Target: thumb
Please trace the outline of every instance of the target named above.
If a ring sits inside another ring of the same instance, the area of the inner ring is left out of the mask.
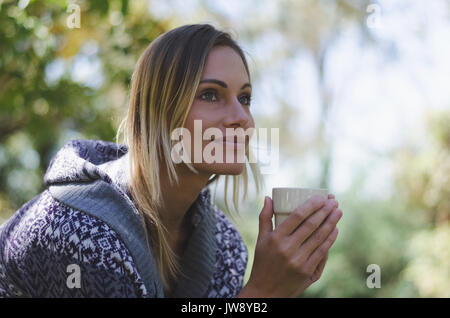
[[[273,203],[271,198],[267,196],[266,196],[264,201],[264,205],[260,213],[259,218],[259,236],[266,234],[273,231],[272,216],[273,218]]]

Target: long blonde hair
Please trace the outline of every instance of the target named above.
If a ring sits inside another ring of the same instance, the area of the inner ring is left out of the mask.
[[[132,77],[128,113],[119,126],[116,138],[118,144],[121,129],[124,129],[124,142],[128,147],[130,166],[130,178],[128,186],[134,202],[149,230],[151,242],[165,292],[171,288],[171,283],[180,272],[179,261],[169,245],[168,233],[157,210],[163,205],[160,185],[160,164],[165,162],[171,184],[178,180],[171,154],[173,143],[169,135],[176,127],[183,127],[197,90],[208,54],[213,46],[224,45],[231,47],[240,55],[250,78],[247,61],[242,50],[228,33],[216,29],[208,24],[191,24],[173,29],[157,37],[146,49],[140,57]],[[225,175],[225,207],[229,211],[227,190],[230,177],[233,177],[233,199],[234,209],[238,211],[238,205],[241,180],[244,186],[244,200],[247,196],[248,176],[246,164],[243,174],[235,176]],[[252,171],[257,191],[261,190],[261,176],[258,164],[247,161]],[[215,175],[208,181],[207,185],[218,180],[219,175]],[[250,158],[247,151],[246,158]]]

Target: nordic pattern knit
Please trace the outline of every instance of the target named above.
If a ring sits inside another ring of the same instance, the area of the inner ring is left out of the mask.
[[[100,219],[69,206],[55,199],[47,189],[25,204],[6,222],[0,228],[0,297],[155,297],[154,292],[147,289],[132,253],[114,229]],[[53,158],[44,178],[46,185],[82,182],[98,178],[121,189],[122,200],[132,202],[123,180],[124,170],[122,165],[115,165],[120,151],[122,156],[127,152],[126,147],[99,140],[74,140],[65,145]],[[200,194],[197,200],[202,208],[189,217],[194,227],[202,217],[201,211],[213,211],[216,219],[214,234],[216,245],[214,268],[205,292],[201,297],[235,297],[242,288],[247,261],[247,250],[238,231],[226,216],[211,201],[209,188],[205,188]],[[78,264],[81,275],[81,288],[69,288],[67,281],[71,273],[68,269],[70,264]],[[189,297],[189,286],[184,286],[187,291]]]

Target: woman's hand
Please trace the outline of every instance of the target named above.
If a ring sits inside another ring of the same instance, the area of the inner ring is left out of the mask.
[[[299,297],[305,289],[320,278],[328,256],[328,251],[337,238],[338,231],[336,225],[342,215],[342,211],[338,208],[338,204],[333,195],[329,195],[327,200],[320,196],[315,196],[306,201],[303,205],[291,213],[289,217],[274,230],[272,225],[273,207],[272,201],[269,197],[265,198],[264,206],[259,216],[259,232],[255,252],[255,256],[252,271],[248,282],[239,296],[244,297]]]

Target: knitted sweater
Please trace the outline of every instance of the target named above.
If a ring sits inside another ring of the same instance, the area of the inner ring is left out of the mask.
[[[44,177],[47,189],[23,205],[10,219],[0,226],[0,297],[165,297],[151,247],[147,242],[143,223],[126,187],[128,158],[127,146],[98,140],[73,140],[62,147],[52,159]],[[193,229],[181,259],[182,272],[171,297],[235,297],[241,289],[248,256],[246,248],[239,233],[227,217],[211,201],[210,189],[205,187],[187,213]]]

